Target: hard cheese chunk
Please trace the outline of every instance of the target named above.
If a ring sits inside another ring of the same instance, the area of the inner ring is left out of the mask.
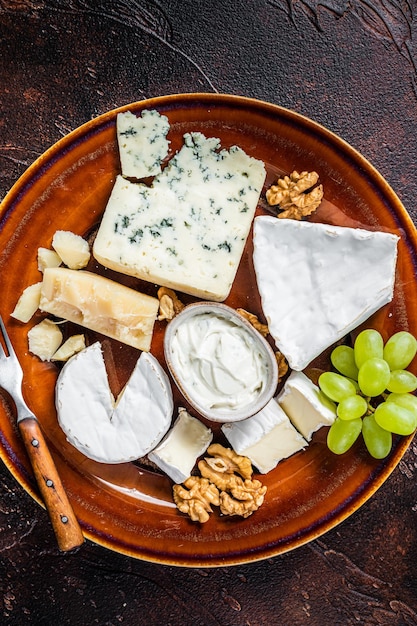
[[[180,407],[178,417],[172,428],[158,446],[148,454],[148,458],[164,471],[175,483],[182,483],[189,477],[198,457],[202,455],[207,449],[211,442],[213,437],[213,432],[198,419],[192,416],[184,409]]]
[[[140,293],[134,290],[103,277],[86,271],[58,267],[45,269],[43,278],[39,308],[44,311],[78,324],[144,351],[149,351],[152,339],[153,329],[159,306],[158,299]]]
[[[393,234],[301,221],[262,216],[255,219],[254,228],[254,264],[263,310],[267,319],[270,332],[280,350],[286,357],[292,369],[301,371],[316,357],[327,348],[366,320],[393,297],[398,237]]]
[[[336,417],[336,408],[334,404],[324,396],[320,390],[304,373],[294,371],[290,375],[285,384],[283,389],[277,397],[278,402],[296,428],[304,437],[309,442],[312,438],[313,433],[323,426],[330,426],[334,421]]]
[[[173,407],[172,393],[168,377],[156,359],[150,353],[142,353],[125,387],[115,402],[109,386],[104,360],[100,344],[96,342],[70,359],[64,366],[58,378],[56,388],[56,405],[59,424],[65,433],[69,442],[86,456],[99,462],[110,463],[122,463],[134,460],[145,455],[158,444],[167,431],[171,423]]]
[[[105,211],[93,248],[94,257],[106,267],[206,299],[223,301],[228,295],[240,261],[265,177],[265,170],[262,162],[248,156],[238,147],[218,152],[219,140],[214,138],[207,139],[200,133],[185,134],[185,144],[160,175],[156,177],[152,187],[131,183],[118,176]]]
[[[224,424],[222,430],[235,452],[250,459],[253,465],[262,473],[266,473],[273,469],[282,460],[305,448],[309,444],[293,426],[285,413],[274,398],[257,414],[243,421]]]
[[[124,177],[141,178],[157,175],[161,170],[161,162],[167,155],[169,143],[166,137],[169,130],[168,118],[154,110],[144,110],[139,118],[129,111],[117,114],[117,135],[122,173]]]

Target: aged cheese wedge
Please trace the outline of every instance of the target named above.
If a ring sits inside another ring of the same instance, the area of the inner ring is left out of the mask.
[[[89,458],[103,463],[120,463],[132,461],[147,454],[157,445],[170,427],[173,409],[172,393],[168,377],[156,359],[149,353],[142,353],[126,385],[115,402],[109,387],[105,365],[100,343],[96,342],[70,359],[64,366],[58,378],[56,386],[56,406],[59,423],[69,442]]]
[[[238,267],[265,177],[265,169],[262,162],[248,156],[238,147],[218,152],[219,140],[215,138],[208,139],[198,132],[184,135],[185,143],[150,187],[140,184],[133,184],[118,176],[107,206],[93,248],[93,256],[106,267],[209,300],[222,301],[227,297]]]
[[[50,360],[57,361],[66,361],[70,358],[75,354],[86,348],[85,339],[83,334],[71,335],[58,349],[52,356]]]
[[[394,286],[398,237],[393,234],[309,222],[275,218],[271,216],[260,216],[254,220],[254,265],[264,313],[267,319],[270,332],[280,350],[286,357],[292,369],[301,370],[328,347],[365,321],[381,307],[392,299]]]
[[[335,404],[325,397],[317,385],[316,385],[302,372],[293,371],[285,383],[284,387],[277,398],[279,404],[285,412],[293,424],[308,442],[312,439],[312,434],[323,426],[330,426],[334,421],[336,417],[336,408]]]
[[[52,246],[65,265],[71,269],[82,269],[88,264],[90,257],[89,243],[79,235],[69,231],[58,230],[55,233],[52,240]]]
[[[37,261],[38,259],[38,268],[40,272],[44,271],[46,267],[57,267],[62,264],[62,260],[60,256],[53,250],[42,247],[39,247],[38,250]]]
[[[196,463],[197,458],[205,452],[212,441],[213,435],[212,431],[198,419],[190,415],[184,408],[180,408],[178,416],[172,428],[167,434],[157,447],[148,454],[148,458],[164,471],[175,483],[182,483],[189,477]]]
[[[272,470],[282,460],[305,448],[309,444],[293,426],[285,413],[274,398],[259,413],[245,420],[222,425],[222,430],[235,452],[250,459],[253,465],[262,473],[266,473]]]
[[[159,306],[158,299],[140,293],[127,287],[103,277],[83,270],[73,270],[66,268],[45,268],[39,307],[43,311],[53,314],[110,337],[144,351],[149,351],[152,339],[153,329]]]
[[[16,305],[11,315],[14,318],[25,323],[29,321],[36,311],[38,310],[39,306],[42,282],[40,282],[27,286],[20,296]]]
[[[144,110],[139,118],[130,111],[117,114],[117,136],[122,173],[123,177],[142,178],[157,175],[161,170],[161,163],[168,153],[169,142],[166,138],[169,128],[168,118],[154,110]]]
[[[63,336],[57,324],[48,319],[44,319],[44,320],[32,327],[28,333],[28,341],[29,351],[39,357],[43,361],[49,361],[62,343]]]

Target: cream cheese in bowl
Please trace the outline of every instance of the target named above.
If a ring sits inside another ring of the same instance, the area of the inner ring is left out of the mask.
[[[260,411],[275,393],[278,379],[277,365],[274,353],[266,340],[240,315],[233,309],[223,304],[200,302],[188,306],[168,324],[164,342],[164,348],[167,364],[176,384],[184,396],[201,415],[216,422],[228,422],[242,420]]]

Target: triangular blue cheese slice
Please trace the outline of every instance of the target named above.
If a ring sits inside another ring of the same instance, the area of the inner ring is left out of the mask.
[[[370,231],[311,222],[280,219],[270,216],[259,216],[254,221],[254,267],[263,310],[268,322],[270,332],[277,346],[287,359],[291,368],[300,371],[327,348],[365,321],[381,307],[392,300],[394,287],[398,236],[390,233]]]

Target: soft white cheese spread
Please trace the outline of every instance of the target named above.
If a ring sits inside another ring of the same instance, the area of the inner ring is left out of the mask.
[[[188,317],[177,329],[172,339],[172,358],[179,376],[186,384],[190,397],[200,405],[209,408],[240,409],[252,403],[265,387],[268,375],[267,366],[264,356],[248,330],[223,316],[208,312]]]

